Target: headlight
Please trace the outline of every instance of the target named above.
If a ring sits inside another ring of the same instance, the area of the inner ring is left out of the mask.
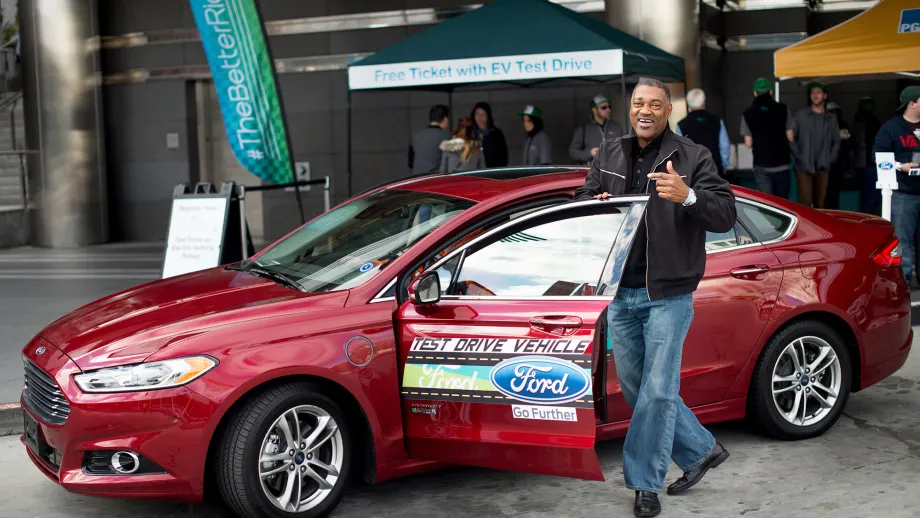
[[[96,393],[140,391],[177,387],[188,383],[204,374],[217,365],[217,361],[209,357],[203,356],[198,356],[160,361],[119,367],[107,368],[74,376],[74,380],[83,391]]]

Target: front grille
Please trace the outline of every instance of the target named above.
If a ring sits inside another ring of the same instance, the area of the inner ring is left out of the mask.
[[[65,423],[70,411],[69,404],[53,378],[29,361],[24,361],[25,381],[23,392],[23,401],[33,413],[43,421],[51,425],[61,425]]]

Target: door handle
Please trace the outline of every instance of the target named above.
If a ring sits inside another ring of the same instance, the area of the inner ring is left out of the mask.
[[[770,267],[765,265],[753,265],[737,268],[731,270],[731,275],[737,278],[747,278],[756,277],[770,271]]]
[[[573,334],[580,328],[583,322],[581,318],[576,316],[535,316],[530,319],[531,328],[550,334],[564,336]]]
[[[576,316],[535,316],[530,319],[530,324],[537,326],[559,327],[568,328],[576,328],[581,326],[583,322],[581,318]]]

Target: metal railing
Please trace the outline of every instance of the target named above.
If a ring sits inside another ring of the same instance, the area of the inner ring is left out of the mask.
[[[21,90],[21,77],[19,64],[17,59],[19,54],[18,50],[19,36],[18,33],[0,47],[0,92],[15,92]]]
[[[301,194],[301,187],[310,186],[323,186],[324,213],[329,211],[331,207],[331,179],[328,175],[322,178],[311,180],[303,180],[281,184],[256,185],[250,186],[238,185],[239,206],[242,236],[242,258],[245,259],[249,258],[247,243],[248,243],[248,231],[246,221],[246,192],[260,192],[276,190],[286,190],[289,188],[296,188],[294,196],[296,197],[302,224],[305,220],[302,203],[300,198]]]
[[[0,101],[0,128],[8,124],[10,139],[10,149],[0,148],[0,159],[5,161],[8,156],[18,158],[15,165],[18,170],[19,194],[18,203],[11,205],[7,202],[0,202],[5,209],[22,210],[27,209],[30,205],[31,198],[29,190],[27,174],[28,170],[26,156],[34,154],[38,154],[37,150],[25,149],[21,144],[22,137],[17,130],[16,106],[23,100],[21,90]],[[8,117],[2,117],[4,111],[8,111]]]

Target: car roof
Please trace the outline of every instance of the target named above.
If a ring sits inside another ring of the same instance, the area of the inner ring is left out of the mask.
[[[582,167],[560,167],[519,167],[499,168],[444,174],[428,175],[399,180],[382,185],[378,188],[416,191],[462,198],[478,203],[485,201],[499,195],[503,195],[538,184],[549,184],[560,181],[584,179],[588,171]]]
[[[547,190],[562,189],[575,183],[583,182],[588,172],[587,166],[544,166],[540,167],[515,167],[495,168],[454,173],[417,175],[390,181],[367,190],[366,193],[383,189],[392,189],[424,192],[461,198],[480,203],[501,195],[508,195],[520,190],[540,184],[547,185]],[[742,197],[748,200],[766,204],[774,208],[797,214],[804,208],[794,202],[780,198],[752,189],[733,184],[731,187],[736,197]]]

